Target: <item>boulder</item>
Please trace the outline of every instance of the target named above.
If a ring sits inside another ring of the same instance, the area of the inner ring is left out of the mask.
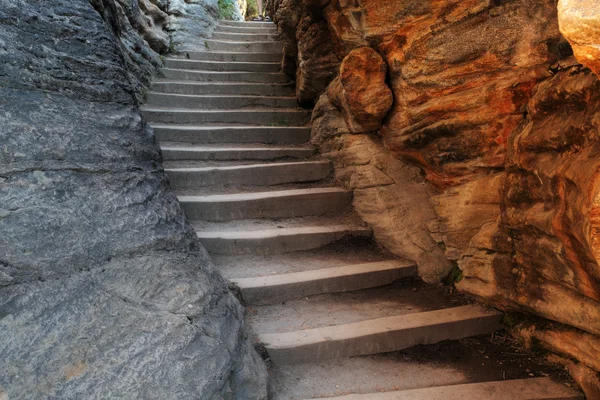
[[[218,22],[219,16],[219,11],[218,0],[170,0],[168,4],[169,24],[167,28],[172,41],[171,50],[177,53],[184,53],[187,51],[206,51],[205,41],[199,39],[212,37],[212,33]]]
[[[381,128],[383,120],[393,105],[393,97],[392,92],[385,82],[386,78],[387,67],[383,59],[376,51],[369,47],[362,47],[351,51],[341,63],[339,79],[328,88],[328,96],[342,111],[349,130],[354,133],[371,132],[377,131]]]
[[[573,48],[574,56],[583,64],[600,76],[600,3],[594,0],[560,0],[558,3],[558,19],[561,32],[569,41]]]

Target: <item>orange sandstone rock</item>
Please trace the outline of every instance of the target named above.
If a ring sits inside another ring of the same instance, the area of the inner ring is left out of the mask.
[[[393,97],[392,92],[385,82],[387,68],[383,59],[376,51],[369,47],[364,47],[351,51],[343,60],[340,70],[340,78],[329,87],[328,92],[333,103],[341,109],[350,132],[356,133],[377,131],[381,126],[383,119],[389,111],[393,103]]]
[[[569,41],[572,45],[575,57],[583,64],[600,76],[600,3],[596,0],[560,0],[558,3],[558,19],[561,32]]]

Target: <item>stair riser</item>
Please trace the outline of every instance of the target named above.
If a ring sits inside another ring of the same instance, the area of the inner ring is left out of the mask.
[[[245,52],[256,53],[269,53],[282,54],[282,47],[281,43],[275,42],[233,42],[210,40],[205,40],[205,46],[208,52],[209,51]]]
[[[282,58],[282,54],[272,53],[226,53],[212,52],[206,51],[208,52],[185,52],[180,55],[187,57],[192,60],[207,61],[234,62],[281,62]]]
[[[261,97],[237,97],[233,96],[225,97],[214,97],[210,96],[202,97],[156,93],[149,93],[147,96],[147,102],[148,106],[165,107],[192,108],[201,109],[237,109],[247,107],[287,108],[294,108],[299,106],[295,98]]]
[[[265,63],[230,63],[218,62],[202,61],[179,59],[165,59],[165,67],[172,69],[197,70],[222,72],[226,71],[237,72],[261,72],[265,73],[278,72],[281,70],[281,66],[279,62]]]
[[[194,189],[209,186],[230,184],[235,185],[247,185],[266,186],[289,183],[309,182],[318,181],[326,178],[331,172],[331,165],[327,163],[314,163],[309,164],[302,164],[283,166],[269,165],[264,167],[232,169],[214,169],[198,171],[190,170],[166,170],[172,187],[179,190]]]
[[[262,125],[271,126],[301,126],[307,123],[310,117],[308,113],[304,112],[276,111],[254,111],[250,112],[228,111],[216,112],[190,111],[186,112],[172,111],[164,110],[166,111],[151,110],[153,111],[142,111],[148,121],[160,123],[191,124],[203,124],[212,123],[235,124]]]
[[[249,72],[234,72],[228,73],[224,72],[220,73],[216,72],[210,73],[198,71],[187,70],[169,69],[166,68],[161,70],[163,74],[167,79],[180,80],[187,80],[201,82],[236,82],[259,83],[287,83],[290,81],[286,74],[280,73],[269,73],[269,74]]]
[[[260,34],[270,34],[274,35],[277,34],[277,29],[275,26],[271,27],[256,28],[248,27],[243,27],[221,26],[217,26],[213,32],[216,33],[237,33]]]
[[[309,296],[330,293],[338,293],[347,292],[384,286],[406,277],[416,276],[416,267],[406,267],[390,270],[385,270],[319,280],[268,286],[246,287],[241,287],[243,298],[247,305],[269,305],[278,304],[290,300],[303,298]]]
[[[244,84],[203,84],[164,82],[160,82],[152,85],[152,90],[165,93],[195,95],[245,95],[268,96],[294,96],[294,91],[291,86],[283,85]]]
[[[370,231],[364,230],[365,231],[347,232],[336,232],[290,235],[283,235],[269,238],[243,239],[204,238],[200,232],[199,235],[200,241],[203,245],[210,253],[228,255],[259,254],[263,255],[308,250],[319,248],[346,237],[353,236],[360,236],[371,237]]]
[[[249,42],[264,41],[276,41],[279,39],[277,34],[267,33],[237,33],[219,32],[217,31],[213,33],[212,39],[216,40],[235,41],[243,42],[245,41]]]
[[[199,130],[175,128],[154,127],[154,133],[158,141],[171,142],[175,142],[195,144],[247,144],[251,143],[272,144],[301,144],[307,142],[310,137],[310,128],[269,128],[271,127],[258,128],[232,129],[222,128],[211,130]]]
[[[322,361],[322,360],[375,354],[396,351],[423,344],[432,344],[447,340],[456,340],[468,337],[492,333],[502,328],[500,322],[501,316],[492,313],[490,316],[464,321],[458,321],[420,327],[412,327],[400,330],[383,331],[377,334],[361,337],[356,337],[345,340],[325,340],[315,343],[287,348],[267,348],[268,354],[275,364],[291,364]]]
[[[349,205],[352,197],[349,192],[335,192],[337,193],[317,194],[298,196],[280,197],[254,200],[217,202],[188,202],[180,201],[188,219],[217,222],[221,222],[245,219],[272,218],[287,218],[324,215],[340,211]]]
[[[283,158],[293,158],[297,159],[306,158],[314,155],[314,150],[310,149],[270,150],[256,150],[252,151],[248,150],[212,151],[192,151],[176,149],[162,149],[163,160],[168,161],[185,160],[194,161],[232,161],[255,160],[265,161],[282,159]]]
[[[244,21],[236,21],[224,20],[220,20],[218,26],[220,27],[224,26],[241,27],[248,27],[271,28],[276,26],[273,22],[249,21],[250,22]]]

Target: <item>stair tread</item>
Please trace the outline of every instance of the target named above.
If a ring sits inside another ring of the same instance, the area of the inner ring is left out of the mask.
[[[326,294],[337,293],[355,292],[361,290],[367,290],[391,284],[401,279],[416,276],[417,269],[415,263],[396,259],[377,262],[347,265],[293,273],[247,278],[237,278],[232,280],[241,290],[243,298],[247,304],[259,305],[280,303],[309,296],[317,296]],[[328,309],[326,315],[334,310]]]
[[[262,75],[277,76],[288,77],[282,72],[264,72],[242,71],[217,71],[209,70],[195,69],[173,68],[164,67],[160,69],[163,71],[169,71],[188,72],[196,74],[217,75],[250,75],[248,74],[257,75]]]
[[[277,31],[275,30],[266,33],[246,32],[245,33],[239,32],[229,32],[217,30],[213,31],[213,35],[212,39],[216,39],[219,40],[228,36],[241,37],[255,38],[259,37],[264,38],[267,40],[271,38],[278,39]],[[215,38],[215,34],[219,34],[219,38]]]
[[[186,195],[182,195],[178,196],[178,200],[186,202],[211,202],[246,201],[280,197],[301,196],[326,193],[349,193],[349,190],[337,187],[327,187],[323,188],[294,189],[277,191],[267,191],[227,194],[204,195],[200,196]]]
[[[289,364],[282,366],[273,365],[271,369],[275,400],[328,398],[350,394],[365,395],[376,393],[483,382],[522,379],[531,379],[529,373],[537,377],[550,375],[565,374],[559,369],[540,365],[541,357],[533,356],[530,352],[513,349],[506,355],[506,342],[487,334],[454,341],[446,341],[431,345],[421,345],[394,352],[300,364]],[[475,400],[494,399],[488,396],[462,396],[457,399]]]
[[[285,83],[271,83],[249,82],[208,82],[188,80],[174,79],[157,79],[152,82],[152,84],[183,84],[201,86],[218,86],[222,85],[233,86],[265,86],[292,87],[291,82]],[[224,74],[229,73],[226,71],[206,71],[209,72],[218,72]],[[199,70],[190,70],[196,72]],[[249,73],[247,72],[241,72],[243,73]],[[255,74],[261,74],[260,72]],[[280,74],[279,72],[276,74]],[[242,71],[235,71],[240,72]]]
[[[278,99],[282,99],[287,100],[292,99],[296,99],[295,96],[278,96],[256,95],[249,95],[243,94],[239,95],[231,94],[203,94],[199,95],[193,94],[188,94],[170,93],[160,92],[152,90],[153,91],[148,91],[148,94],[152,94],[164,96],[168,96],[186,98],[245,98],[252,99],[250,98]]]
[[[325,268],[314,270],[275,275],[263,276],[248,278],[233,278],[232,281],[242,288],[253,287],[261,287],[319,280],[334,277],[354,275],[360,275],[368,272],[381,271],[402,268],[414,268],[415,264],[412,262],[404,260],[388,260],[384,261],[346,265],[337,267]]]
[[[155,111],[165,111],[183,113],[212,113],[216,114],[227,113],[252,113],[267,112],[286,113],[309,114],[311,112],[300,108],[278,108],[248,107],[233,109],[193,109],[177,107],[167,107],[147,106],[148,105],[140,107],[140,111],[146,111],[150,112]]]
[[[466,305],[450,308],[370,319],[337,325],[277,333],[261,333],[257,336],[266,348],[271,358],[277,364],[286,363],[298,363],[329,358],[350,357],[360,355],[394,351],[420,344],[431,344],[446,340],[454,340],[474,335],[491,333],[502,328],[501,323],[502,313],[475,305]]]
[[[306,126],[296,127],[290,127],[272,126],[268,127],[257,125],[229,125],[225,124],[219,125],[164,125],[156,124],[149,124],[154,130],[156,136],[161,143],[177,143],[183,145],[236,145],[257,143],[267,145],[302,145],[308,142],[310,134],[310,128]]]
[[[241,193],[253,193],[259,191],[277,191],[301,189],[316,188],[322,188],[334,186],[338,183],[331,177],[328,177],[315,182],[301,182],[283,183],[266,186],[260,186],[249,184],[242,184],[238,185],[234,184],[229,184],[216,187],[215,186],[203,187],[192,189],[176,189],[175,192],[178,196],[196,196],[219,195],[223,195]]]
[[[250,160],[246,161],[173,161],[164,163],[165,171],[193,171],[208,171],[217,169],[220,170],[232,170],[255,169],[270,169],[291,166],[304,166],[309,167],[319,165],[330,164],[330,161],[322,160],[313,160],[286,162],[270,162],[268,161],[258,162],[254,160]]]
[[[252,144],[239,144],[187,145],[175,142],[169,143],[161,142],[160,147],[163,154],[164,161],[199,161],[220,160],[225,161],[229,160],[244,161],[269,161],[274,162],[288,159],[292,160],[307,160],[315,157],[315,149],[310,146],[287,146]]]
[[[230,255],[213,255],[213,261],[222,274],[229,279],[262,277],[273,275],[278,275],[338,267],[346,265],[388,261],[396,256],[380,248],[370,238],[357,237],[341,240],[318,249],[307,251],[299,251],[294,253],[293,258],[288,254],[258,255],[250,257],[246,255],[242,256]]]
[[[250,55],[254,56],[263,55],[272,55],[276,54],[279,55],[279,53],[265,52],[252,52],[238,51],[220,50],[216,51],[212,50],[207,50],[205,51],[188,51],[180,53],[175,53],[175,55],[182,54],[213,54],[217,55],[221,54],[232,55]]]
[[[382,318],[393,317],[439,310],[461,306],[468,305],[468,301],[464,296],[450,294],[445,288],[426,284],[416,278],[406,278],[395,283],[380,287],[343,293],[321,294],[300,299],[287,301],[283,304],[279,304],[253,307],[250,316],[254,331],[259,334],[277,334],[291,332],[300,332],[306,329],[337,327]],[[391,264],[392,265],[409,266],[413,263],[401,260],[387,260],[374,263],[357,264],[362,267]],[[316,270],[321,271],[337,270],[333,269]],[[238,282],[240,277],[231,281]]]
[[[169,129],[194,130],[202,131],[221,130],[238,130],[242,131],[251,130],[271,130],[276,131],[278,130],[283,131],[292,129],[295,130],[309,131],[311,127],[305,126],[270,126],[250,125],[236,124],[238,125],[228,124],[201,124],[196,125],[190,124],[171,124],[150,122],[149,125],[154,128]]]
[[[583,400],[583,396],[574,390],[558,383],[549,378],[539,378],[471,383],[448,386],[427,387],[423,388],[400,391],[345,395],[336,397],[327,397],[327,400],[452,400],[473,399],[500,400],[541,400],[545,399],[578,400]],[[313,400],[326,400],[325,398],[313,398]]]
[[[344,210],[344,212],[317,216],[309,216],[292,218],[270,219],[266,218],[238,220],[223,222],[211,222],[192,219],[191,223],[200,241],[211,254],[238,255],[246,255],[250,257],[261,254],[277,254],[316,249],[341,239],[356,236],[371,237],[373,232],[352,214]]]
[[[314,151],[313,146],[303,145],[273,145],[257,143],[244,143],[206,144],[183,144],[179,142],[161,142],[160,145],[161,149],[166,150],[195,151],[212,151],[216,152],[241,150],[250,151],[256,150],[257,151],[301,150]]]
[[[167,80],[189,81],[210,82],[216,82],[220,83],[225,82],[284,83],[291,83],[290,77],[284,73],[275,71],[271,72],[241,71],[217,71],[205,69],[198,69],[176,68],[162,67],[161,72]]]
[[[267,238],[294,235],[307,235],[321,233],[329,233],[350,231],[359,233],[365,233],[370,232],[370,228],[357,225],[329,225],[327,226],[306,226],[298,227],[276,228],[266,228],[254,230],[243,229],[237,230],[217,230],[211,231],[197,230],[198,237],[203,238],[209,238],[240,239],[246,239]]]
[[[244,41],[234,40],[230,40],[216,39],[210,38],[212,39],[204,39],[205,41],[210,42],[215,42],[231,44],[266,44],[281,43],[281,41],[277,40],[260,40],[248,42]]]
[[[165,57],[165,61],[184,61],[192,63],[203,64],[221,64],[225,63],[221,61],[207,60],[197,60],[181,57],[169,56],[171,57]],[[280,62],[270,61],[255,61],[257,62],[249,61],[228,61],[227,64],[231,64],[235,65],[240,64],[244,65],[248,64],[257,65],[280,65]],[[256,53],[248,53],[232,52],[228,52],[228,54],[258,54]],[[208,51],[207,54],[211,54]]]

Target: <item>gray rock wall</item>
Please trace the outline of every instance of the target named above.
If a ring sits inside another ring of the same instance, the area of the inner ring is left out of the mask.
[[[243,310],[213,266],[197,240],[165,178],[158,149],[137,108],[152,74],[156,73],[161,59],[152,49],[160,49],[166,38],[157,27],[160,15],[150,18],[139,9],[137,0],[56,0],[48,3],[31,0],[0,0],[0,372],[0,399],[58,398],[65,399],[125,398],[164,399],[266,399],[266,370],[246,338]],[[180,20],[188,18],[188,31],[203,31],[201,26],[191,26],[196,18],[214,26],[215,13],[197,3],[194,17],[178,16]]]

